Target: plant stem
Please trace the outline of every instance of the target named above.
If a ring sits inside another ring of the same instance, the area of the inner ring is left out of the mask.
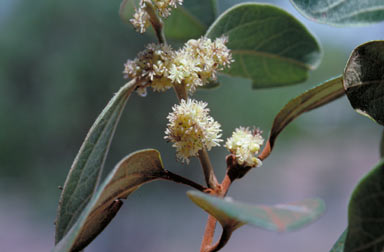
[[[204,148],[198,152],[198,157],[203,170],[204,175],[206,183],[209,188],[214,189],[217,187],[218,183],[217,179],[214,173],[213,167],[210,161],[210,159],[207,150]],[[174,90],[180,102],[182,99],[187,100],[188,98],[188,94],[183,83],[179,84],[173,84]]]
[[[216,223],[217,221],[213,216],[209,215],[208,217],[202,242],[200,252],[216,251],[224,246],[230,238],[231,232],[223,230],[223,232],[222,236],[220,240],[217,244],[212,247],[211,246],[213,239],[215,231]],[[217,187],[216,191],[212,191],[211,194],[221,197],[224,197],[227,193],[232,181],[229,175],[227,173],[221,184]],[[211,250],[216,248],[217,246],[217,250]]]
[[[200,252],[205,252],[209,249],[210,245],[211,244],[212,244],[215,231],[216,223],[217,222],[215,218],[213,216],[209,215],[208,218],[205,228],[203,239],[201,245]]]
[[[207,188],[195,182],[181,176],[166,170],[163,176],[161,177],[164,179],[178,183],[184,184],[192,187],[198,190],[203,192],[207,190]]]
[[[235,180],[243,177],[252,167],[239,166],[236,161],[236,157],[232,154],[231,154],[226,157],[227,169],[226,174],[222,182],[216,189],[211,191],[210,194],[219,197],[224,197],[227,193],[231,185]],[[223,232],[221,237],[219,241],[215,245],[211,246],[213,239],[217,220],[213,217],[209,216],[206,224],[205,231],[201,246],[200,252],[212,252],[217,251],[226,245],[226,244],[230,238],[233,231],[233,227],[223,227]]]
[[[188,100],[188,95],[186,90],[185,87],[184,83],[180,83],[182,84],[173,84],[173,87],[179,101],[183,100],[182,99],[186,101]]]
[[[167,44],[167,42],[164,33],[163,26],[163,22],[162,20],[156,13],[155,7],[153,6],[152,2],[147,0],[146,2],[145,0],[145,10],[148,14],[150,17],[150,21],[153,28],[155,32],[157,38],[160,44]]]
[[[214,190],[215,190],[219,183],[218,182],[214,172],[212,164],[211,164],[207,150],[204,148],[198,152],[198,156],[203,170],[206,183],[208,187]]]
[[[268,140],[265,146],[262,151],[258,157],[258,158],[262,161],[270,155],[272,148],[271,150],[271,145],[269,141]]]
[[[223,231],[219,241],[214,245],[207,249],[207,252],[214,252],[218,251],[226,245],[229,240],[231,236],[233,231],[232,228],[223,227]]]

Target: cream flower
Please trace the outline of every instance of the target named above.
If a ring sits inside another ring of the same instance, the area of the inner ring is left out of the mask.
[[[175,105],[172,109],[173,111],[169,114],[167,118],[169,122],[165,131],[166,136],[164,138],[173,143],[173,145],[176,149],[176,157],[183,162],[189,163],[189,157],[197,156],[199,151],[205,148],[209,151],[212,147],[219,146],[221,134],[220,124],[213,119],[209,114],[209,109],[207,108],[207,103],[189,99],[188,101],[182,100],[179,105]]]
[[[150,24],[150,18],[146,11],[144,9],[140,8],[136,9],[132,19],[130,19],[131,24],[132,24],[137,32],[144,33]]]
[[[177,5],[182,5],[183,1],[184,0],[152,0],[152,1],[156,7],[159,13],[162,17],[167,18],[171,13],[171,7],[173,8],[177,8]]]
[[[195,91],[197,87],[202,86],[216,79],[217,71],[230,64],[233,60],[230,51],[225,45],[227,40],[224,36],[213,41],[207,38],[203,37],[197,40],[189,40],[184,47],[175,52],[170,47],[165,45],[151,44],[133,60],[127,61],[123,72],[126,78],[136,79],[145,85],[140,92],[144,93],[146,86],[151,86],[154,91],[164,91],[172,87],[172,85],[184,85],[187,91],[191,94]]]
[[[260,146],[263,144],[264,140],[259,130],[250,130],[249,128],[239,127],[233,133],[231,137],[227,139],[225,146],[231,153],[235,155],[237,163],[242,166],[247,166],[254,167],[262,165],[262,162],[256,156],[260,149]]]
[[[125,74],[125,78],[135,79],[139,82],[143,83],[145,89],[148,85],[152,87],[154,91],[164,91],[172,87],[172,82],[167,78],[169,70],[170,65],[174,56],[174,52],[170,46],[159,44],[149,44],[145,50],[139,53],[137,57],[133,60],[128,60],[125,65],[123,73]]]
[[[171,13],[171,9],[173,8],[177,8],[177,5],[182,5],[183,1],[184,0],[151,0],[153,1],[147,0],[140,0],[139,4],[139,8],[135,9],[135,12],[132,19],[130,19],[130,21],[136,30],[141,33],[144,33],[149,25],[150,25],[150,17],[146,11],[145,10],[146,5],[148,2],[153,4],[159,15],[165,18],[167,18]]]
[[[217,71],[222,70],[224,66],[229,66],[232,61],[232,56],[229,49],[224,45],[228,42],[226,37],[217,38],[215,41],[205,37],[203,37],[197,40],[192,39],[187,42],[182,49],[176,52],[176,56],[173,61],[171,69],[172,71],[169,77],[172,81],[180,84],[184,84],[189,93],[193,93],[198,86],[202,86],[206,84],[211,80],[216,80]]]

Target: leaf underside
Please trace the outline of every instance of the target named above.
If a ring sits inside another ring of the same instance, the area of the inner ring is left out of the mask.
[[[216,218],[224,228],[231,227],[233,230],[245,224],[250,224],[260,228],[272,231],[279,231],[277,232],[296,230],[312,222],[320,217],[325,209],[324,202],[318,199],[310,199],[290,204],[280,204],[272,206],[258,205],[252,205],[241,203],[231,200],[216,197],[197,191],[188,191],[187,193],[190,199],[197,205]]]
[[[269,154],[273,148],[275,141],[277,137],[286,126],[296,118],[302,114],[309,111],[324,105],[344,95],[344,90],[342,81],[342,77],[337,77],[324,83],[301,94],[286,104],[283,108],[276,116],[273,123],[269,138],[263,151],[260,155],[261,159],[265,159]]]
[[[108,153],[110,144],[112,139],[121,114],[130,95],[135,87],[135,82],[131,81],[121,88],[115,95],[97,118],[87,135],[77,155],[66,179],[60,199],[57,213],[56,226],[56,233],[55,237],[56,243],[64,236],[76,221],[82,210],[90,200],[99,182],[106,157]]]
[[[70,230],[56,246],[53,251],[55,252],[78,251],[82,249],[90,243],[105,227],[115,215],[120,208],[122,203],[120,199],[125,199],[133,192],[139,188],[143,184],[163,177],[165,173],[159,152],[151,148],[146,150],[138,151],[131,154],[122,160],[113,170],[98,189],[82,212],[79,218]]]

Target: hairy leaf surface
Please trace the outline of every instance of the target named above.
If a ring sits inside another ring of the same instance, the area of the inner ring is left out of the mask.
[[[56,233],[55,237],[56,243],[64,236],[76,221],[82,210],[91,198],[99,182],[105,160],[107,156],[112,139],[121,114],[130,95],[135,88],[135,82],[131,81],[121,88],[110,101],[98,117],[88,133],[77,155],[66,179],[60,199],[58,209],[56,223]]]
[[[56,252],[79,251],[89,244],[105,227],[112,219],[120,208],[122,204],[121,199],[125,199],[130,194],[139,188],[143,184],[158,179],[162,178],[165,174],[159,152],[152,149],[148,149],[132,153],[121,161],[108,176],[86,206],[76,222],[65,236],[56,246],[53,251]]]
[[[325,1],[297,0],[291,0],[292,4],[307,18],[316,22],[336,25],[341,26],[347,26],[366,25],[383,21],[384,19],[384,1],[380,0],[329,0]]]

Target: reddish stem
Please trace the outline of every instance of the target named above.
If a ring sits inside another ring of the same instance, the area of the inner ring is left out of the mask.
[[[236,158],[231,154],[226,157],[227,171],[225,176],[221,184],[217,186],[214,190],[209,191],[210,194],[219,197],[224,197],[227,193],[230,187],[234,180],[241,178],[253,167],[246,167],[237,165]],[[228,241],[230,237],[233,230],[225,228],[223,228],[223,232],[221,237],[219,241],[215,245],[211,246],[213,239],[217,220],[213,216],[209,216],[206,224],[205,231],[200,250],[200,252],[210,252],[217,251],[223,247]]]

